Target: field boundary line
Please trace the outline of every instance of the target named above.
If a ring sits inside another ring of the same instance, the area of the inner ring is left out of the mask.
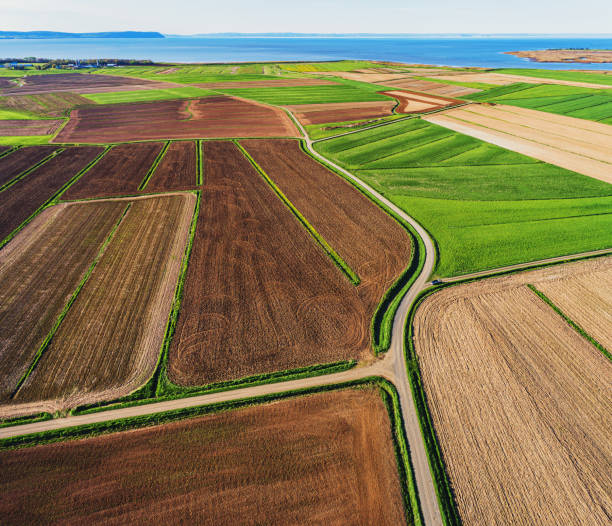
[[[203,169],[202,141],[203,140],[198,139],[196,142],[196,186],[203,186],[203,178],[204,174]]]
[[[21,180],[41,166],[64,151],[65,151],[65,148],[58,148],[38,162],[15,176],[0,187],[0,193],[6,190]]]
[[[527,287],[535,294],[554,311],[573,329],[581,336],[598,349],[608,360],[612,362],[612,354],[604,346],[591,336],[577,323],[568,316],[549,298],[533,284],[527,284]]]
[[[111,241],[120,225],[131,207],[131,202],[126,207],[104,241],[97,254],[84,275],[57,318],[53,326],[41,344],[28,369],[20,379],[11,395],[11,400],[15,397],[22,386],[34,370],[43,355],[47,349],[51,341],[69,310],[100,260],[104,253],[106,248]]]
[[[8,150],[5,151],[0,153],[0,158],[2,158],[14,152],[18,149],[19,149],[19,146],[17,146],[11,145]]]
[[[318,139],[314,139],[310,142],[315,143],[320,142],[348,135],[376,128],[389,125],[394,123],[401,122],[412,119],[417,119],[417,115],[409,115],[405,117],[392,120],[366,127],[332,136]]]
[[[293,214],[332,261],[352,284],[356,286],[360,284],[361,281],[359,277],[341,257],[307,220],[286,196],[268,175],[251,156],[243,146],[236,141],[233,141],[244,156],[270,186],[277,196]]]
[[[137,189],[140,190],[144,190],[146,186],[156,171],[156,170],[163,159],[172,141],[167,140],[151,166],[140,184]]]

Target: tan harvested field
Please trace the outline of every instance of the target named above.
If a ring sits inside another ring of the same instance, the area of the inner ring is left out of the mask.
[[[255,160],[314,228],[321,235],[360,278],[361,282],[358,287],[360,297],[366,306],[369,322],[383,294],[409,264],[411,247],[409,236],[399,224],[345,180],[327,169],[302,151],[297,140],[246,140],[241,143]]]
[[[393,97],[399,102],[399,107],[396,111],[400,113],[416,113],[434,110],[464,102],[463,101],[445,97],[432,95],[426,95],[414,92],[401,90],[394,90],[390,91],[385,91],[380,93],[388,96]]]
[[[145,142],[115,145],[91,168],[61,197],[65,200],[72,200],[99,197],[128,195],[138,193],[140,185],[164,146],[163,142]]]
[[[393,108],[398,104],[394,101],[390,100],[388,101],[362,102],[354,103],[339,103],[319,104],[295,105],[287,107],[303,125],[317,124],[350,121],[387,116],[393,114]]]
[[[369,356],[369,318],[357,290],[333,263],[232,142],[204,142],[203,147],[205,167],[200,211],[175,334],[170,349],[168,368],[170,380],[183,385],[199,385],[316,364]]]
[[[64,122],[63,120],[52,120],[46,119],[44,120],[0,120],[0,136],[39,136],[50,135],[56,132]]]
[[[316,394],[140,429],[81,440],[0,452],[3,475],[0,485],[0,512],[6,525],[45,523],[78,524],[144,524],[255,525],[266,524],[395,525],[406,523],[387,410],[377,389],[359,389]]]
[[[425,120],[555,165],[607,182],[612,184],[612,152],[610,148],[611,134],[610,126],[592,122],[585,126],[584,120],[565,116],[558,116],[532,110],[502,105],[488,105],[472,104],[465,107],[452,109],[433,115],[425,117]]]
[[[436,79],[449,80],[460,82],[472,82],[499,85],[507,85],[520,82],[538,84],[552,84],[599,89],[612,88],[612,86],[608,86],[600,84],[596,84],[585,82],[551,79],[499,73],[462,73],[464,74],[442,75],[436,75]]]
[[[178,141],[170,144],[163,158],[143,191],[146,192],[160,192],[174,190],[179,190],[194,189],[197,185],[197,151],[196,153],[197,144],[193,141]]]
[[[466,526],[499,524],[557,526],[561,524],[607,526],[612,512],[612,419],[612,366],[606,357],[573,329],[550,307],[525,285],[529,283],[539,288],[549,283],[604,271],[610,280],[610,258],[569,264],[448,288],[426,299],[416,312],[414,341],[429,406],[461,518]],[[600,315],[589,297],[582,299],[591,304],[589,316]]]
[[[180,269],[196,198],[191,193],[134,200],[130,208],[86,283],[74,302],[36,367],[14,397],[15,404],[0,409],[0,416],[45,410],[51,412],[87,403],[117,398],[141,386],[153,373],[160,351]]]
[[[483,91],[478,89],[448,84],[449,85],[436,82],[420,80],[415,80],[411,78],[404,78],[402,79],[389,81],[380,83],[388,86],[403,89],[412,90],[450,97],[457,97]]]
[[[0,355],[0,402],[6,402],[31,364],[36,353],[97,254],[126,205],[120,203],[105,202],[101,203],[89,203],[76,206],[59,205],[46,209],[0,252]]]
[[[282,79],[274,79],[250,81],[232,81],[190,84],[190,85],[207,89],[225,89],[248,88],[285,87],[313,86],[332,85],[337,85],[337,83],[329,80],[321,79],[299,78],[284,78]]]

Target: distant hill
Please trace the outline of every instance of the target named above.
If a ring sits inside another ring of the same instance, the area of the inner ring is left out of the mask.
[[[13,31],[0,31],[0,39],[44,39],[67,38],[166,38],[161,33],[155,32],[144,32],[134,31],[112,32],[86,33],[71,33],[47,31],[31,31],[27,32]]]

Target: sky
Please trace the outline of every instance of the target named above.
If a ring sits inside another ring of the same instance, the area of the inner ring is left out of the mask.
[[[492,0],[314,0],[30,0],[0,0],[0,30],[45,30],[79,32],[130,30],[157,31],[167,34],[187,34],[229,32],[386,33],[577,33],[581,34],[608,33],[612,31],[612,0],[514,0],[503,2]]]

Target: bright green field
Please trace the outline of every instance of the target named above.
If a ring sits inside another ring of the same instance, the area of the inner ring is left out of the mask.
[[[544,163],[426,122],[419,119],[412,119],[338,138],[315,143],[316,150],[349,169],[422,223],[435,239],[440,252],[436,272],[439,276],[449,276],[567,254],[612,247],[612,185]]]
[[[595,73],[564,71],[560,71],[540,69],[498,69],[493,72],[508,74],[536,77],[550,79],[572,81],[594,83],[592,84],[612,85],[612,75],[608,75]],[[568,68],[572,66],[569,64]]]
[[[483,101],[507,104],[590,120],[612,124],[612,89],[605,89],[601,90],[559,85],[537,85],[522,83],[518,83],[494,88],[485,92],[468,95],[461,98],[477,101]]]
[[[310,138],[315,140],[354,131],[363,128],[407,117],[405,114],[395,114],[384,117],[373,118],[351,121],[310,125],[306,125],[305,128]]]
[[[344,61],[305,63],[287,64],[280,64],[280,67],[284,70],[298,72],[314,72],[337,71],[349,71],[361,69],[367,69],[383,67],[388,67],[382,64],[377,64],[367,61],[353,61],[345,60]]]
[[[188,86],[168,89],[124,91],[118,92],[102,93],[83,95],[86,98],[100,104],[109,104],[130,102],[153,101],[207,96],[214,95],[212,91],[196,87]]]
[[[34,120],[41,119],[41,117],[31,113],[18,111],[7,109],[0,107],[0,120]],[[0,96],[0,106],[3,99]]]
[[[45,136],[0,136],[0,145],[21,146],[27,146],[34,145],[47,144],[55,135],[47,135]]]

